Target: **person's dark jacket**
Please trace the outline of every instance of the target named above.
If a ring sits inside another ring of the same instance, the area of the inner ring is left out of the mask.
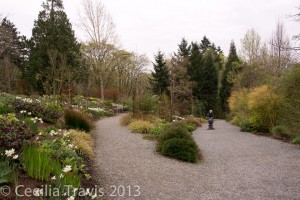
[[[213,118],[213,112],[209,113],[211,112],[208,112],[207,117],[209,118]]]

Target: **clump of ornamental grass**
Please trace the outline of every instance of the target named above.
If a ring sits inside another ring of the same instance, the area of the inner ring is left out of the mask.
[[[130,130],[135,133],[140,133],[147,134],[151,133],[151,131],[154,126],[154,125],[147,121],[139,120],[138,120],[131,122],[128,126],[129,130]]]
[[[92,127],[92,124],[90,120],[87,115],[78,111],[72,110],[66,110],[64,116],[65,123],[68,128],[72,129],[76,129],[88,132],[91,131]]]
[[[69,136],[73,144],[73,145],[77,147],[76,150],[77,151],[79,155],[81,155],[85,156],[89,158],[92,158],[94,154],[94,143],[93,139],[91,135],[83,131],[73,130],[71,130],[67,133],[69,133]]]

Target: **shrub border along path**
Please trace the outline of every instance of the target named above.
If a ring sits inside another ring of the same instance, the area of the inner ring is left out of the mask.
[[[95,167],[96,175],[107,196],[103,199],[113,199],[172,200],[187,200],[210,199],[250,200],[257,199],[269,200],[283,199],[287,200],[300,199],[300,148],[274,139],[240,132],[238,127],[233,126],[223,121],[215,121],[216,130],[212,131],[207,130],[205,125],[194,132],[194,138],[201,149],[204,157],[204,162],[200,164],[190,164],[167,158],[160,155],[155,151],[155,143],[143,139],[141,134],[130,133],[127,128],[119,125],[120,116],[103,119],[97,122],[97,128],[95,132],[96,142],[96,160]],[[124,186],[127,192],[124,197],[108,197],[113,192],[114,186],[120,187]],[[141,196],[133,197],[135,190],[136,185],[140,186]],[[128,187],[131,187],[131,197],[128,197]]]

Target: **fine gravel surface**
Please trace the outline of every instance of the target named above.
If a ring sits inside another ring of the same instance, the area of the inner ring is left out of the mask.
[[[131,133],[124,127],[120,126],[119,122],[120,116],[103,119],[97,122],[97,128],[95,132],[96,144],[96,157],[95,166],[96,176],[105,195],[103,199],[123,199],[160,200],[273,200],[300,200],[300,148],[271,138],[240,132],[239,128],[221,120],[216,120],[214,125],[217,130],[206,130],[207,125],[196,130],[193,135],[202,152],[204,159],[202,163],[192,164],[182,162],[164,157],[155,152],[155,142],[144,140],[141,134]]]

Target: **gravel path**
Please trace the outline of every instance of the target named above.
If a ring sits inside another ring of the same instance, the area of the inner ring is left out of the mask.
[[[220,120],[215,121],[215,131],[206,130],[206,125],[202,128],[198,128],[194,133],[194,137],[202,151],[204,158],[204,162],[199,164],[192,164],[181,162],[158,155],[155,151],[155,142],[143,140],[141,134],[130,133],[126,127],[119,126],[119,116],[103,119],[97,122],[96,143],[96,155],[95,172],[106,195],[105,199],[175,200],[236,200],[300,200],[300,147],[288,144],[269,138],[246,133],[241,133],[238,128]],[[116,187],[120,192],[115,192]],[[121,196],[125,190],[125,195]],[[140,190],[140,196],[133,196],[139,194]]]

